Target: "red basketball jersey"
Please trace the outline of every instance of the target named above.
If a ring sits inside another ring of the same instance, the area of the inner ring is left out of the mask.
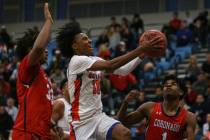
[[[19,111],[13,129],[21,131],[25,131],[24,126],[26,126],[26,132],[33,133],[34,133],[39,136],[45,138],[49,138],[50,136],[50,123],[52,111],[52,105],[51,100],[52,102],[53,93],[51,87],[51,83],[50,83],[46,74],[39,64],[38,64],[34,66],[30,66],[28,60],[28,56],[26,56],[22,61],[19,66],[18,70],[17,89],[17,94],[19,106]],[[26,119],[25,124],[24,123],[24,119],[25,121]]]
[[[162,108],[162,104],[160,103],[155,103],[154,106],[153,111],[150,115],[150,117],[147,130],[146,133],[146,140],[182,140],[183,138],[183,133],[185,129],[185,124],[187,112],[187,110],[180,108],[176,115],[174,116],[167,116],[164,112]]]

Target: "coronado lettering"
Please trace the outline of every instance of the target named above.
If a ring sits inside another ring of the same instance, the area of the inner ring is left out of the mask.
[[[179,132],[180,127],[181,126],[177,124],[173,124],[169,122],[163,120],[155,119],[154,124],[155,127],[158,127],[170,130],[174,132]]]

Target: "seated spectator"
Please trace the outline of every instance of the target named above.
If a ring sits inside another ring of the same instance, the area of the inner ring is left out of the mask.
[[[57,66],[54,70],[50,77],[52,79],[53,79],[57,86],[60,87],[61,82],[65,79],[65,75],[63,71]]]
[[[187,90],[187,92],[184,99],[186,100],[184,101],[188,104],[187,105],[191,106],[195,103],[197,95],[197,93],[192,89],[192,85],[191,82],[187,82],[186,84]]]
[[[163,100],[163,95],[162,88],[163,87],[159,86],[155,89],[155,95],[156,95],[154,99],[154,102],[162,102]]]
[[[191,81],[192,82],[196,81],[197,79],[197,74],[198,76],[201,72],[201,70],[197,63],[197,57],[195,55],[191,55],[193,56],[190,56],[190,58],[188,66],[186,70],[186,73],[187,79]]]
[[[0,103],[0,139],[3,138],[1,139],[5,139],[7,140],[9,136],[10,132],[11,128],[12,130],[13,122],[12,117],[8,114],[4,107],[4,105],[3,107]]]
[[[178,29],[176,34],[177,40],[177,45],[180,46],[185,46],[190,43],[193,39],[193,34],[191,30],[187,27],[187,23],[186,21],[182,21],[181,24],[180,29]]]
[[[112,52],[114,51],[118,43],[120,42],[121,38],[120,34],[120,30],[118,26],[115,28],[114,26],[110,26],[108,30],[108,35],[107,33],[109,40],[109,46]]]
[[[207,77],[204,73],[200,73],[197,77],[197,81],[194,82],[193,85],[192,84],[194,90],[199,94],[200,94],[204,95],[208,86],[208,82]]]
[[[17,114],[18,110],[16,106],[15,107],[15,102],[13,98],[8,98],[7,101],[7,106],[5,108],[9,115],[12,117],[13,121],[15,121]]]
[[[140,34],[144,32],[144,22],[140,16],[140,15],[136,13],[136,14],[133,15],[131,26],[130,26],[132,31],[135,35],[136,38],[139,34]]]
[[[186,18],[185,16],[185,19],[187,23],[187,25],[190,25],[193,21],[192,17],[191,16],[189,11],[186,11],[185,14]]]
[[[11,92],[11,87],[10,83],[5,80],[3,75],[0,74],[0,93],[4,94],[2,95],[7,95],[8,96]]]
[[[132,33],[128,27],[129,26],[123,25],[121,31],[121,40],[124,41],[127,47],[127,50],[134,50],[132,49],[136,48],[136,44],[135,39]]]
[[[112,87],[118,90],[119,91],[126,91],[124,90],[128,91],[129,86],[135,86],[137,83],[136,77],[132,74],[131,73],[125,76],[118,75],[112,74],[111,73],[109,78],[112,86]]]
[[[127,52],[127,48],[125,42],[124,41],[120,41],[117,45],[114,53],[114,57],[117,57],[122,55],[126,53]]]
[[[175,34],[176,34],[177,30],[179,30],[181,26],[181,21],[178,16],[178,12],[174,12],[173,15],[173,16],[172,20],[169,21],[169,25],[172,30],[173,30],[172,33]]]
[[[109,43],[109,39],[107,33],[108,35],[108,27],[107,27],[103,30],[102,34],[100,34],[96,42],[96,44],[95,44],[97,48],[101,47],[99,46],[104,44],[106,43]]]
[[[109,60],[111,56],[111,53],[108,47],[108,45],[106,42],[105,44],[101,44],[98,49],[98,56],[106,60]]]
[[[203,129],[203,135],[206,136],[208,132],[209,134],[210,130],[210,114],[209,112],[206,116],[206,123],[202,125],[204,126],[202,127]]]
[[[196,101],[193,105],[191,109],[192,112],[195,113],[197,121],[197,122],[200,128],[201,128],[206,119],[205,120],[207,112],[206,111],[208,107],[208,106],[205,105],[204,96],[202,94],[198,94],[196,98]]]

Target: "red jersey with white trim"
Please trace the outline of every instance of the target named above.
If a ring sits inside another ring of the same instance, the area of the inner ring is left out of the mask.
[[[102,72],[100,71],[88,71],[88,70],[97,60],[101,60],[102,59],[98,57],[94,57],[82,56],[74,55],[71,59],[68,68],[67,72],[68,84],[68,88],[70,96],[71,109],[71,113],[72,121],[82,121],[92,117],[97,114],[102,112],[101,94],[100,85],[100,81],[102,77]]]
[[[161,103],[155,103],[154,106],[153,111],[150,115],[148,126],[146,133],[146,140],[182,140],[183,138],[183,133],[185,129],[185,124],[187,112],[188,111],[183,108],[180,108],[175,116],[168,116],[163,112],[162,105]]]
[[[26,132],[33,133],[34,133],[44,138],[50,138],[50,123],[52,111],[52,107],[53,91],[51,87],[51,84],[46,74],[39,64],[38,64],[34,66],[30,66],[28,60],[28,56],[26,56],[21,62],[18,69],[17,90],[17,94],[19,106],[19,110],[13,129],[21,131],[24,131],[24,113],[25,107],[26,109]],[[24,98],[25,97],[25,95],[27,97],[25,102]],[[24,105],[26,101],[26,107]]]

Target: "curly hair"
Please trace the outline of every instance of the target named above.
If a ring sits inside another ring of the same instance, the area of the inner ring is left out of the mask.
[[[69,23],[60,28],[57,34],[56,39],[58,47],[60,50],[63,56],[70,58],[74,55],[74,52],[72,46],[74,42],[75,36],[80,33],[82,32],[79,26],[75,24],[71,23]]]
[[[182,91],[183,92],[180,98],[181,99],[183,99],[187,91],[187,88],[185,84],[185,81],[176,77],[177,76],[170,74],[172,75],[169,75],[165,76],[165,77],[162,83],[162,87],[166,82],[166,81],[170,80],[174,80]]]
[[[24,34],[23,37],[17,39],[17,46],[15,50],[15,54],[19,61],[21,61],[29,52],[32,48],[37,37],[39,33],[39,32],[36,31],[32,29],[28,29]]]

